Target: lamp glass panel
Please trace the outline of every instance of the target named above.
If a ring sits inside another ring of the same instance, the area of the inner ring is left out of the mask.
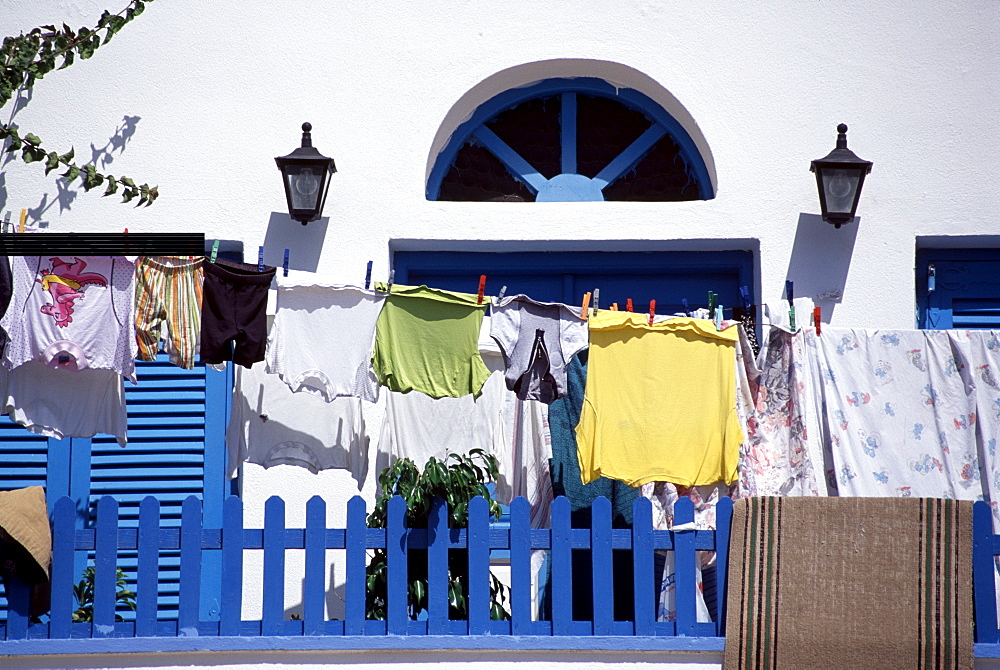
[[[828,213],[850,213],[854,202],[860,175],[856,170],[836,168],[823,168],[822,179]]]
[[[318,166],[287,166],[286,170],[288,185],[288,191],[290,196],[292,208],[298,210],[315,210],[318,199],[322,196],[323,176],[323,169]]]

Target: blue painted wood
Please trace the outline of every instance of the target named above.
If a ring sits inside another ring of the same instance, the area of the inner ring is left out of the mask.
[[[109,496],[104,496],[98,503],[96,531],[96,542],[93,625],[92,632],[93,637],[109,637],[113,631],[115,619],[115,611],[117,550],[118,502]]]
[[[560,133],[561,155],[561,169],[564,174],[577,174],[577,93],[569,91],[562,94],[561,99],[561,111],[560,116],[561,124]]]
[[[345,635],[361,635],[365,633],[367,544],[366,507],[364,499],[359,496],[354,496],[348,502],[347,510],[346,551],[345,620]]]
[[[613,626],[614,578],[612,563],[611,532],[611,504],[605,497],[600,496],[592,502],[591,535],[591,545],[593,597],[593,635],[611,635]]]
[[[666,129],[662,126],[654,124],[621,153],[616,157],[595,176],[593,180],[601,190],[612,183],[635,166],[666,132]]]
[[[406,502],[399,496],[393,496],[388,503],[386,537],[387,571],[387,626],[389,635],[404,635],[408,633],[408,593],[407,536],[405,524]]]
[[[7,608],[7,617],[6,640],[27,639],[30,617],[30,598],[31,588],[13,574],[8,574],[5,578],[4,583],[6,588]]]
[[[200,594],[202,586],[201,557],[202,513],[201,501],[192,494],[182,504],[181,542],[180,555],[180,586],[178,610],[178,626],[181,631],[197,629],[200,618]]]
[[[284,584],[285,562],[284,532],[285,528],[285,503],[280,497],[272,496],[265,501],[263,576],[263,604],[262,635],[278,635],[284,616]]]
[[[223,512],[222,583],[222,596],[220,616],[220,634],[227,636],[240,635],[242,612],[243,550],[243,503],[238,497],[232,496],[226,499]]]
[[[204,365],[205,385],[205,428],[203,458],[203,481],[201,493],[203,501],[204,525],[208,527],[221,527],[223,505],[228,487],[226,471],[228,454],[225,439],[230,416],[233,385],[233,365],[229,364],[224,371],[216,371]],[[221,553],[216,551],[205,551],[202,562],[203,584],[200,607],[202,619],[218,619],[221,602]]]
[[[474,137],[503,163],[513,177],[524,183],[535,194],[544,188],[547,182],[546,178],[542,175],[522,157],[485,125],[475,130]]]
[[[319,495],[311,497],[306,506],[305,557],[305,571],[303,601],[303,635],[321,635],[325,629],[324,615],[324,598],[326,591],[325,581],[326,517],[326,503]]]
[[[53,527],[52,548],[50,634],[51,638],[69,638],[71,634],[72,612],[76,607],[72,589],[75,577],[74,568],[75,527],[77,515],[74,501],[66,495],[57,500],[53,509]]]
[[[490,613],[489,524],[489,505],[482,496],[476,496],[470,501],[468,511],[468,558],[469,564],[468,587],[468,611],[469,621],[468,634],[473,635],[484,635],[489,631]]]
[[[551,557],[552,567],[550,580],[552,585],[552,619],[554,635],[570,635],[572,619],[572,571],[570,541],[570,505],[567,497],[559,496],[554,499],[551,507],[552,523]]]
[[[995,576],[996,570],[991,540],[993,536],[991,511],[988,504],[978,500],[973,507],[973,569],[975,628],[976,642],[985,643],[1000,643],[1000,631],[998,627],[997,607],[995,597]]]
[[[159,556],[160,506],[157,500],[151,496],[145,498],[140,504],[140,515],[138,533],[138,541],[139,549],[137,571],[135,631],[137,636],[146,637],[153,635],[156,627],[157,611],[157,582],[159,569],[158,560]]]
[[[458,152],[480,127],[494,117],[524,101],[572,92],[611,98],[641,112],[666,129],[679,148],[688,170],[698,187],[699,198],[706,200],[714,197],[714,189],[705,158],[701,154],[700,150],[684,127],[656,102],[637,90],[620,87],[603,80],[595,78],[580,77],[569,79],[550,79],[528,86],[510,89],[501,93],[479,106],[468,119],[457,127],[437,157],[427,181],[426,196],[427,200],[438,200],[441,183],[453,163]]]
[[[654,624],[656,617],[656,589],[651,587],[659,583],[658,576],[654,575],[654,567],[652,537],[652,512],[650,500],[640,496],[633,503],[632,548],[634,581],[633,585],[634,613],[634,635],[652,635],[654,631]]]
[[[728,574],[730,558],[729,543],[732,524],[733,508],[733,501],[729,498],[722,498],[716,505],[716,529],[713,537],[716,554],[716,594],[717,598],[715,616],[715,635],[724,636],[726,628],[726,604],[728,597]]]
[[[951,249],[923,248],[916,251],[916,283],[917,327],[927,329],[968,328],[1000,328],[1000,303],[996,300],[1000,292],[1000,248]],[[935,265],[936,279],[934,291],[928,290],[928,265]]]
[[[44,447],[47,454],[42,463],[45,473],[46,501],[49,509],[53,509],[55,501],[64,496],[71,496],[70,483],[70,440],[66,439],[60,440],[49,438],[44,443],[40,441],[33,444],[40,448]],[[14,460],[24,461],[23,455],[19,452],[16,457],[8,457],[4,459],[7,463]],[[29,486],[36,482],[19,482],[18,484]],[[18,485],[9,488],[20,488],[24,486]],[[5,480],[4,487],[9,485]]]
[[[446,633],[448,628],[449,610],[449,543],[448,510],[446,502],[441,498],[435,498],[431,505],[428,517],[428,602],[427,609],[428,633],[434,635]]]
[[[673,532],[676,579],[677,635],[696,636],[696,567],[697,555],[694,547],[695,531],[685,531]],[[690,498],[680,497],[674,505],[674,526],[690,523],[694,521],[694,507]]]
[[[510,550],[511,572],[511,599],[512,635],[526,635],[532,630],[531,621],[531,592],[532,588],[531,557],[530,505],[524,497],[518,496],[510,504]]]

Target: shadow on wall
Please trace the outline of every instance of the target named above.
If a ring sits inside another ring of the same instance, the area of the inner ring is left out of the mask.
[[[36,206],[29,206],[19,203],[9,204],[15,209],[28,209],[28,218],[35,226],[44,227],[48,225],[44,215],[58,203],[59,213],[70,210],[82,187],[77,179],[70,186],[65,180],[56,176],[65,170],[65,166],[60,166],[56,173],[47,176],[39,166],[37,176],[39,180],[53,180],[57,192],[54,198],[46,192]],[[86,164],[93,164],[102,172],[107,171],[110,165],[114,162],[116,154],[122,154],[135,133],[140,117],[126,115],[102,148],[90,143],[91,158]],[[0,172],[0,211],[8,207],[7,183]],[[19,96],[11,116],[11,122],[17,112],[27,106],[30,97]],[[0,170],[10,163],[21,159],[21,153],[4,153],[4,158],[0,166]],[[59,153],[67,153],[68,147],[50,148]],[[95,188],[99,193],[103,193],[106,187],[103,185]],[[77,164],[82,166],[82,155],[77,158]],[[135,178],[138,184],[141,179]]]
[[[291,218],[287,213],[271,212],[263,244],[265,248],[264,261],[266,265],[274,266],[280,269],[283,264],[285,249],[289,249],[289,269],[316,272],[322,252],[330,217],[323,217],[304,226]],[[246,250],[246,262],[255,263],[257,258],[256,248]]]
[[[337,584],[334,563],[330,562],[328,566],[329,572],[329,587],[326,592],[326,619],[345,620],[346,610],[345,606],[346,600],[346,583]],[[285,608],[285,620],[304,616],[303,603]],[[306,588],[305,579],[302,578],[302,592]]]
[[[795,296],[811,297],[822,312],[822,322],[829,323],[835,307],[842,299],[860,221],[860,217],[838,229],[822,219],[820,215],[800,213],[796,234],[785,280],[794,281]]]

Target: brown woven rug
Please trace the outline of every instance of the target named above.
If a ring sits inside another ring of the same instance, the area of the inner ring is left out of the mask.
[[[972,502],[908,498],[800,498],[760,497],[736,502],[730,544],[725,669],[863,669],[973,668],[972,607]]]

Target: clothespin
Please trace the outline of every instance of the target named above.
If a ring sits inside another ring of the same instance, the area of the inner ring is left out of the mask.
[[[593,310],[592,314],[596,317],[599,307],[599,289],[595,288],[593,292],[593,303],[592,310]]]
[[[753,321],[753,312],[749,289],[747,286],[740,286],[740,292],[743,303],[743,309],[745,314],[749,315],[750,320]]]
[[[365,281],[365,288],[367,291],[370,287],[370,285],[373,263],[373,261],[369,260],[367,264],[367,267]]]
[[[655,314],[656,302],[653,298],[650,302],[650,306],[648,320],[649,325],[652,326],[653,324]]]
[[[583,295],[582,302],[581,313],[581,317],[584,321],[588,319],[589,311],[589,306],[591,298],[591,292],[587,292]]]
[[[785,283],[786,298],[789,304],[789,326],[791,331],[795,332],[796,328],[795,317],[794,298],[793,281],[787,279]]]
[[[220,241],[217,239],[213,241],[213,243],[210,258],[210,263],[215,263],[217,257]]]
[[[391,293],[391,288],[394,282],[394,270],[390,270],[390,272],[388,278],[387,288],[387,292]]]
[[[125,228],[124,229],[123,234],[126,234],[127,236],[128,232],[129,232],[127,227]]]
[[[284,251],[283,268],[283,276],[286,277],[288,276],[289,262],[289,249],[286,248]]]
[[[821,307],[817,306],[813,309],[813,314],[814,326],[816,331],[816,335],[821,335]]]
[[[682,301],[683,310],[686,315],[690,317],[691,313],[688,301],[686,298],[682,298],[681,303]]]
[[[0,233],[7,233],[10,222],[10,213],[9,211],[5,213],[3,221],[0,227]]]
[[[485,289],[486,281],[486,275],[481,275],[480,277],[477,295],[477,304],[482,304]]]
[[[626,304],[626,311],[629,312],[633,312],[633,303],[631,298],[628,298]]]
[[[264,254],[265,246],[259,246],[258,257],[258,272],[263,273],[264,271]]]
[[[507,285],[503,285],[505,286],[502,286],[500,291],[497,297],[497,303],[499,303],[503,298],[507,289]]]
[[[717,299],[717,294],[712,291],[708,291],[708,310],[710,315],[714,315],[715,308]]]
[[[25,232],[26,222],[28,210],[23,208],[20,213],[19,229],[18,232],[23,233]]]
[[[613,303],[612,302],[611,309],[613,311],[619,311],[617,302]]]
[[[723,310],[722,305],[718,305],[715,310],[714,317],[715,326],[717,331],[722,330]]]

